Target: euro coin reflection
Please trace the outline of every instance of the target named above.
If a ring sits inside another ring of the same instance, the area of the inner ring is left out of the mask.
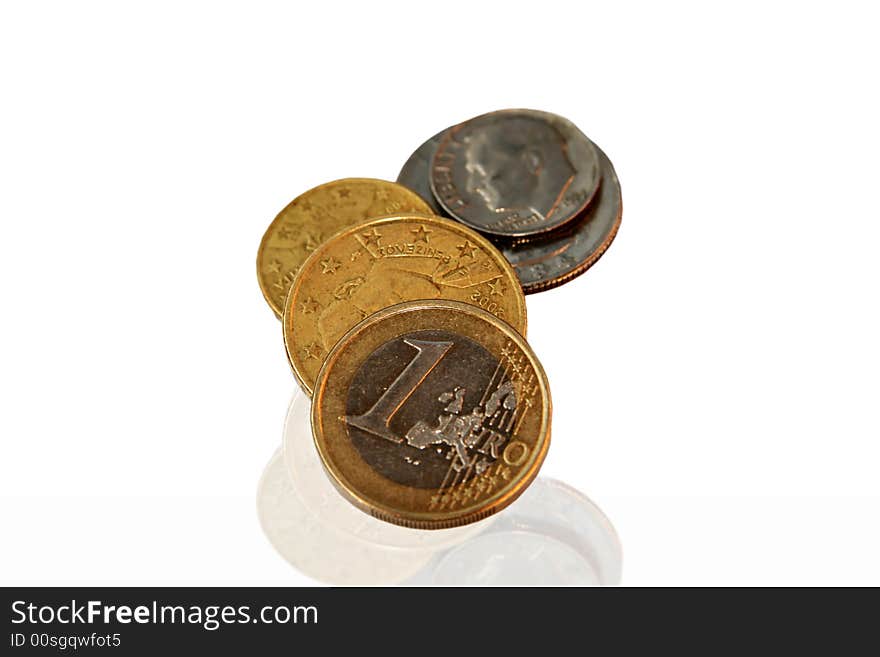
[[[258,515],[265,534],[280,555],[307,577],[332,585],[567,585],[616,584],[620,582],[622,560],[620,543],[610,522],[588,498],[565,484],[539,476],[522,496],[507,509],[481,522],[450,529],[426,531],[406,528],[377,520],[351,505],[336,491],[324,471],[313,444],[309,422],[309,399],[299,391],[291,401],[283,435],[283,448],[272,457],[260,481],[257,497]]]
[[[495,524],[479,535],[456,546],[437,556],[430,567],[424,568],[408,583],[424,585],[513,585],[560,586],[611,585],[618,584],[621,576],[622,558],[620,542],[612,525],[598,507],[578,491],[560,482],[540,476],[524,494],[506,511],[500,514]]]
[[[430,531],[416,530],[388,523],[377,519],[356,508],[337,491],[324,469],[313,441],[310,418],[310,399],[301,391],[297,391],[290,403],[283,433],[283,455],[289,476],[303,503],[313,515],[328,522],[339,531],[359,540],[380,547],[421,549],[431,551],[460,543],[465,538],[476,534],[487,524],[492,522],[492,518],[470,525]]]
[[[432,554],[431,550],[389,548],[361,540],[335,526],[332,518],[323,518],[316,515],[304,504],[278,450],[271,459],[260,481],[258,492],[258,514],[261,525],[269,540],[282,557],[304,574],[318,581],[338,585],[377,585],[398,583],[414,575],[429,561]]]

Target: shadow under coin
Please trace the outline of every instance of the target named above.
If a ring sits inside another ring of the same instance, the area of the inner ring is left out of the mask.
[[[258,514],[263,530],[277,551],[300,572],[316,580],[335,585],[567,585],[618,584],[622,560],[620,544],[612,526],[599,509],[577,491],[560,482],[538,477],[520,498],[503,512],[477,523],[450,529],[426,531],[400,527],[376,519],[355,508],[336,491],[323,469],[312,440],[309,418],[309,399],[298,391],[290,405],[283,435],[283,449],[273,455],[260,481],[257,498]]]

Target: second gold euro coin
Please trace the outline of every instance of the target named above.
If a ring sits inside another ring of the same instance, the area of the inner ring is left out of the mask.
[[[282,321],[285,345],[293,372],[303,389],[310,395],[324,359],[342,335],[366,317],[389,306],[406,301],[440,299],[465,302],[483,309],[524,335],[526,327],[526,309],[524,296],[515,272],[503,255],[487,240],[467,227],[447,219],[413,215],[377,219],[344,229],[318,246],[298,270],[285,303]]]
[[[260,245],[257,258],[258,281],[265,299],[277,316],[281,317],[283,304],[296,272],[311,252],[325,239],[345,227],[376,217],[405,213],[433,214],[431,208],[415,193],[401,185],[383,180],[363,178],[347,178],[324,184],[306,191],[295,199],[280,212],[266,231]]]

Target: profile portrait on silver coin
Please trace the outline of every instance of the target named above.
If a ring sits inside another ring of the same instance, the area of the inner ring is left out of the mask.
[[[525,216],[533,213],[545,217],[559,201],[575,176],[576,170],[566,154],[563,140],[552,125],[522,117],[490,125],[465,137],[464,157],[467,174],[466,189],[482,198],[488,208],[498,214],[515,212]]]
[[[550,231],[570,221],[586,208],[598,190],[600,179],[597,154],[592,143],[569,120],[544,112],[520,109],[498,111],[477,117],[448,129],[440,139],[431,159],[429,174],[431,192],[444,213],[483,233],[508,237],[528,237]]]

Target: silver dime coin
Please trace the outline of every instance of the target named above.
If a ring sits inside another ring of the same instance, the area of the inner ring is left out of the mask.
[[[601,186],[586,212],[555,232],[535,239],[514,241],[489,237],[512,264],[526,294],[535,293],[561,285],[584,272],[598,260],[612,242],[620,225],[622,214],[620,185],[612,164],[600,149],[594,145],[600,168]],[[429,168],[433,154],[448,129],[438,133],[419,147],[409,158],[399,174],[397,181],[422,196],[436,212],[448,216],[439,206],[430,189]]]
[[[429,179],[431,191],[439,204],[450,216],[483,233],[510,238],[535,236],[559,228],[573,219],[589,205],[599,187],[601,175],[598,156],[592,143],[571,121],[557,115],[533,110],[512,109],[489,113],[466,121],[444,132],[432,156]]]
[[[602,174],[602,183],[596,198],[584,214],[568,225],[543,238],[507,244],[494,242],[514,268],[526,294],[540,292],[563,284],[585,272],[604,254],[617,234],[622,218],[622,205],[620,185],[612,164],[599,148],[595,147],[600,163]]]
[[[402,168],[397,178],[397,182],[415,192],[425,200],[436,215],[446,217],[450,216],[440,205],[435,198],[431,190],[429,178],[429,171],[434,152],[442,137],[448,131],[446,130],[439,132],[423,144],[411,155]]]

